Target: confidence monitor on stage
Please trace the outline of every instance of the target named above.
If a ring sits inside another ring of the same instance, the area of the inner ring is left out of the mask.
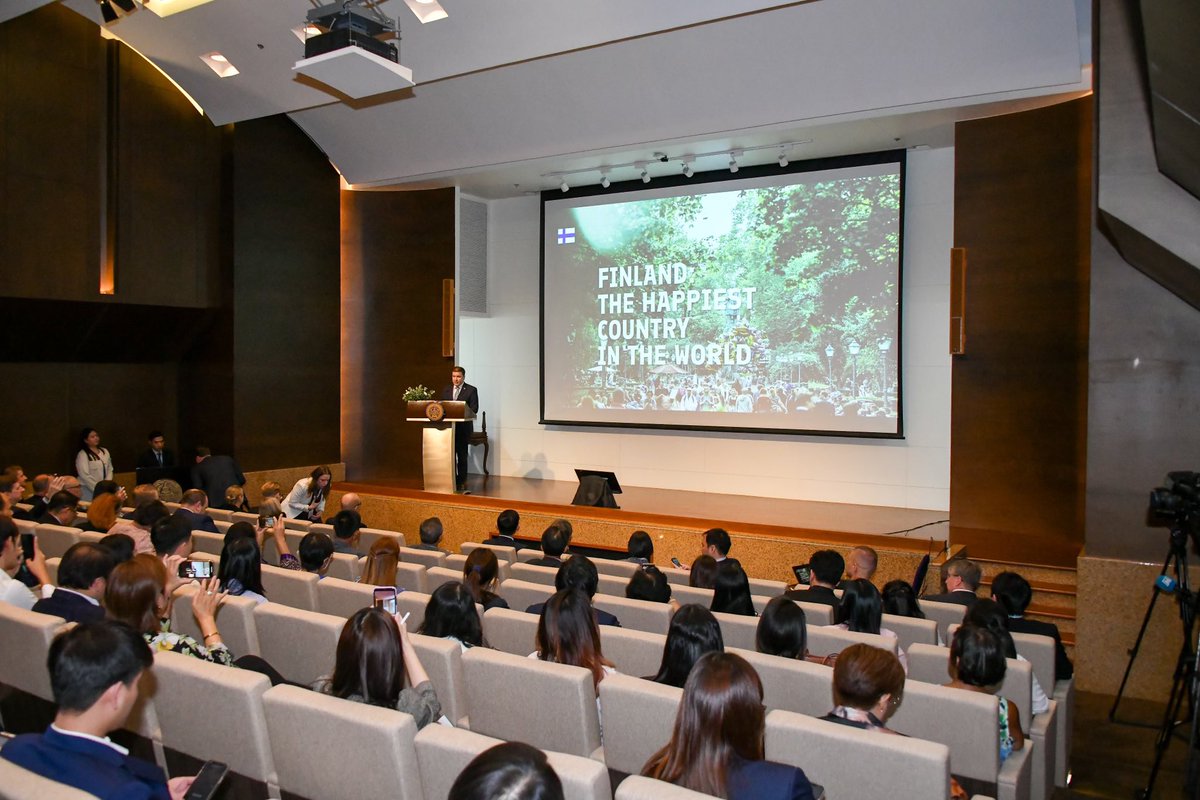
[[[904,152],[895,151],[859,156],[705,173],[635,182],[542,193],[542,424],[725,430],[900,438],[902,433],[900,312]]]
[[[610,471],[578,469],[574,469],[580,484],[571,505],[610,508],[619,508],[613,497],[614,494],[621,494],[622,490],[614,472]]]

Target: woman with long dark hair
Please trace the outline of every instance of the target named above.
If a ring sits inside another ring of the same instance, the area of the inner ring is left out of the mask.
[[[716,560],[710,555],[702,554],[693,561],[689,569],[689,587],[711,589],[715,588],[717,565]]]
[[[331,484],[332,474],[329,467],[323,465],[313,469],[309,477],[298,480],[289,494],[283,504],[283,512],[290,518],[321,522]]]
[[[916,592],[908,581],[898,579],[886,583],[882,590],[883,613],[898,616],[921,619],[925,620],[926,616],[920,607]]]
[[[693,667],[700,658],[710,652],[724,652],[723,637],[717,620],[709,610],[698,604],[688,604],[681,607],[672,617],[664,648],[663,657],[657,674],[647,677],[652,681],[680,688],[684,686]]]
[[[1014,751],[1023,749],[1025,739],[1018,709],[1015,704],[998,694],[1006,673],[1007,665],[1003,642],[995,633],[984,627],[965,624],[958,628],[951,643],[948,670],[952,679],[946,686],[984,694],[996,695],[998,700],[999,754],[1002,762]]]
[[[984,627],[995,633],[1000,640],[1007,658],[1012,658],[1022,661],[1028,661],[1017,652],[1014,640],[1008,628],[1008,615],[998,602],[989,598],[979,598],[968,608],[963,624]],[[1049,700],[1035,675],[1032,675],[1032,686],[1031,710],[1034,715],[1044,713],[1049,710]]]
[[[425,610],[424,619],[419,632],[427,636],[449,639],[458,643],[464,652],[467,648],[483,645],[481,622],[474,598],[461,582],[449,581],[437,588],[432,594]]]
[[[880,635],[897,640],[896,654],[907,674],[907,659],[902,647],[898,643],[898,636],[892,631],[882,627],[882,600],[879,590],[869,581],[865,579],[846,580],[842,585],[843,593],[840,603],[836,608],[834,627],[850,631]]]
[[[749,616],[756,616],[748,581],[748,577],[738,561],[730,559],[718,563],[711,610],[717,612]]]
[[[262,556],[255,529],[248,523],[241,522],[233,524],[227,532],[220,557],[217,575],[220,583],[221,590],[233,596],[241,596],[253,600],[258,604],[269,602],[262,584],[261,573]]]
[[[592,609],[590,600],[585,593],[577,589],[565,589],[552,596],[545,606],[540,617],[536,635],[536,651],[530,656],[546,661],[587,668],[592,674],[594,685],[598,691],[599,684],[607,674],[615,672],[611,663],[603,655],[598,627]]]
[[[75,461],[76,471],[80,485],[80,500],[92,501],[95,487],[98,482],[112,479],[114,471],[109,451],[100,445],[100,437],[97,431],[86,426],[80,433],[78,450]]]
[[[480,547],[473,550],[468,556],[464,565],[463,583],[476,602],[482,604],[486,610],[492,608],[509,608],[508,603],[494,592],[498,580],[499,564],[494,551],[485,547]]]
[[[369,607],[358,610],[346,623],[339,638],[333,674],[319,679],[310,687],[315,691],[353,701],[402,711],[411,715],[419,729],[441,717],[441,706],[433,687],[415,652],[406,629],[396,618],[380,609]],[[406,676],[411,688],[404,688]]]
[[[705,794],[732,800],[811,800],[814,791],[803,771],[798,768],[764,760],[765,711],[761,681],[749,663],[737,655],[713,652],[702,657],[696,664],[686,683],[670,741],[647,761],[641,774]]]

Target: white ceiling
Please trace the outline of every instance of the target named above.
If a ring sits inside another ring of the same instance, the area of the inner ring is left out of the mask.
[[[293,31],[317,3],[306,0],[214,0],[206,5],[162,19],[144,9],[107,27],[109,31],[155,63],[198,103],[215,125],[288,112],[356,188],[455,186],[483,198],[501,197],[558,186],[554,171],[590,170],[567,178],[572,183],[599,183],[599,166],[653,158],[811,139],[787,155],[791,159],[918,145],[948,146],[955,120],[1056,101],[1089,89],[1090,73],[1080,42],[1091,29],[1079,0],[961,0],[812,0],[795,4],[737,0],[441,0],[450,18],[421,25],[401,0],[387,0],[379,7],[402,26],[401,63],[414,70],[414,89],[349,103],[314,82],[297,79],[291,68],[304,52]],[[241,74],[219,79],[198,56],[221,51]],[[65,5],[100,24],[96,0],[61,0]],[[0,22],[16,7],[28,10],[48,0],[5,0]],[[748,153],[742,163],[774,161],[777,149]],[[696,170],[725,167],[724,155],[696,163]],[[679,173],[680,163],[653,164],[651,174]],[[613,173],[613,181],[635,177],[631,168]]]

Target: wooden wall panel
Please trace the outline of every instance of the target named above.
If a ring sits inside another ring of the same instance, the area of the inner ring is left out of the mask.
[[[412,192],[342,192],[342,314],[343,322],[342,438],[347,477],[397,478],[421,476],[421,437],[419,424],[405,422],[401,395],[406,387],[422,383],[438,392],[449,382],[450,359],[441,356],[442,280],[454,277],[455,192],[449,189]]]
[[[1086,469],[1089,245],[1091,202],[1091,98],[1086,98],[1032,111],[959,123],[956,132],[955,223],[954,245],[967,250],[966,306],[970,333],[966,355],[955,357],[952,376],[951,521],[952,528],[1010,532],[1063,542],[1082,542]]]

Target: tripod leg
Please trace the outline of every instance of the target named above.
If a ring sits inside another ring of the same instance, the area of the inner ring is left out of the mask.
[[[1149,625],[1158,597],[1162,593],[1156,582],[1152,591],[1152,596],[1150,601],[1134,644],[1128,651],[1129,659],[1121,682],[1108,716],[1109,720],[1114,723],[1119,722],[1116,718],[1118,708],[1121,701],[1134,664],[1139,653],[1141,645]],[[1175,554],[1172,549],[1168,554],[1158,576],[1166,575]]]

